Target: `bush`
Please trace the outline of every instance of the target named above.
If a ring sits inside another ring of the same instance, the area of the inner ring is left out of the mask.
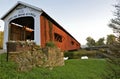
[[[64,57],[70,57],[68,58],[73,59],[73,52],[64,52]]]
[[[64,52],[64,56],[67,57],[69,57],[71,59],[78,59],[82,57],[83,56],[88,56],[90,58],[95,58],[96,56],[96,51],[90,51],[84,50],[80,50],[78,51],[72,51]]]
[[[53,43],[55,42],[49,41],[51,42],[47,42],[46,45],[48,47],[55,47],[57,46]]]

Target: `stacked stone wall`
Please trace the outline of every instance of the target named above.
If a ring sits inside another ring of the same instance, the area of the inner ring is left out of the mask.
[[[18,65],[18,70],[21,71],[25,71],[37,66],[38,67],[47,67],[51,69],[56,66],[62,66],[64,65],[63,52],[59,51],[61,50],[55,47],[48,47],[42,48],[39,46],[35,45],[35,43],[31,42],[8,42],[7,45],[8,60],[16,62]]]

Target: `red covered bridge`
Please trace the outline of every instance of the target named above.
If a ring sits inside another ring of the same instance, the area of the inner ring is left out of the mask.
[[[2,21],[3,19],[5,23],[4,32],[4,49],[6,49],[6,42],[11,41],[20,41],[33,40],[37,45],[41,45],[41,47],[45,47],[45,44],[50,41],[53,41],[56,45],[58,47],[62,50],[64,51],[67,50],[75,50],[80,49],[80,43],[69,33],[60,25],[46,13],[41,9],[36,7],[22,2],[19,2],[2,17]]]

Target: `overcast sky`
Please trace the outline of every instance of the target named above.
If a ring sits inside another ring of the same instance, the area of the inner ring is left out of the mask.
[[[72,35],[82,44],[86,44],[86,38],[89,36],[93,37],[96,41],[97,40],[102,37],[106,37],[106,35],[113,33],[112,30],[108,26],[109,23],[111,18],[113,18],[113,13],[115,9],[113,6],[116,2],[116,0],[19,0],[32,5],[38,7],[42,9],[55,20],[64,28]],[[16,4],[18,0],[4,0],[0,0],[0,17],[1,17],[11,8]],[[3,30],[4,26],[4,23],[1,19],[0,21],[0,30]]]

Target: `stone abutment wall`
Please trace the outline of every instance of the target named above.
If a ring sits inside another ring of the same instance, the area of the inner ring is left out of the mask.
[[[38,67],[47,67],[51,69],[56,66],[62,66],[64,65],[63,52],[59,51],[61,50],[55,47],[48,47],[42,48],[39,46],[35,45],[35,43],[33,42],[25,42],[19,41],[21,42],[9,42],[8,41],[7,46],[8,60],[11,61],[13,61],[17,63],[18,65],[18,70],[21,71],[25,71],[37,66]]]

